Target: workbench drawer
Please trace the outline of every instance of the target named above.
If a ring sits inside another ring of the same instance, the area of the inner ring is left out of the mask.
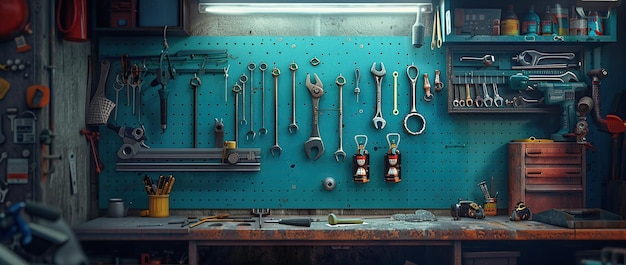
[[[517,265],[517,259],[520,255],[520,251],[492,251],[490,252],[467,252],[463,253],[463,265]]]
[[[567,185],[582,185],[582,169],[579,167],[570,167],[561,166],[557,167],[553,167],[547,168],[548,167],[536,168],[525,167],[526,185],[541,184],[553,184],[558,185],[562,184]]]
[[[539,148],[527,148],[525,154],[525,163],[528,165],[559,165],[563,164],[572,165],[580,164],[582,160],[582,155],[581,148],[569,148],[565,147],[557,148],[548,148],[543,147]]]

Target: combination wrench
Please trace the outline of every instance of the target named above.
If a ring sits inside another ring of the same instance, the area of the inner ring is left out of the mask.
[[[336,79],[335,81],[338,87],[339,99],[339,125],[338,129],[339,135],[339,147],[334,153],[335,158],[337,162],[340,162],[340,158],[341,158],[341,162],[345,162],[346,154],[344,150],[342,145],[343,139],[343,111],[342,104],[343,106],[342,91],[343,85],[345,85],[346,81],[346,79],[340,74]],[[396,73],[397,75],[397,72],[393,72]]]
[[[460,76],[459,78],[459,84],[454,84],[454,82],[453,81],[453,86],[454,92],[453,90],[454,96],[454,98],[452,103],[454,107],[459,107],[460,105],[459,97],[457,97],[457,91],[459,90],[460,80]],[[460,95],[460,92],[459,93]]]
[[[356,67],[355,72],[355,85],[354,92],[356,96],[356,101],[358,104],[359,100],[360,89],[359,87],[360,75],[360,71],[358,67]]]
[[[383,62],[380,63],[381,67],[381,70],[377,70],[376,66],[376,62],[374,62],[371,68],[371,73],[374,75],[376,83],[376,114],[372,120],[375,128],[379,130],[383,129],[385,127],[386,123],[382,115],[382,94],[381,96],[382,82],[383,78],[386,72]]]
[[[254,99],[253,95],[254,79],[254,70],[256,69],[256,65],[254,62],[250,62],[247,67],[250,72],[250,86],[249,90],[250,94],[250,100],[249,98],[250,104],[250,124],[249,128],[250,128],[246,135],[246,140],[252,140],[256,137],[256,133],[254,129]]]
[[[235,94],[235,111],[234,115],[235,123],[234,130],[235,142],[237,142],[239,138],[238,132],[238,128],[237,124],[239,123],[239,118],[238,114],[239,106],[238,107],[239,101],[239,94],[242,90],[242,88],[237,81],[234,86],[232,88],[232,92],[236,93]]]
[[[493,82],[492,85],[494,93],[493,104],[494,102],[495,107],[501,107],[503,104],[504,100],[499,94],[497,83],[498,82]]]
[[[246,113],[245,108],[246,110],[245,104],[246,106],[245,88],[246,86],[245,85],[248,80],[248,78],[245,74],[245,73],[240,76],[239,81],[240,82],[242,83],[242,87],[241,91],[242,95],[242,118],[240,122],[240,124],[244,125],[247,124],[246,117]]]
[[[465,100],[465,104],[467,107],[471,107],[473,105],[473,101],[471,95],[470,88],[470,84],[466,82],[468,81],[466,79],[465,90],[466,96]],[[472,78],[471,83],[473,83],[473,75],[472,73]]]
[[[412,65],[408,66],[406,72],[409,79],[411,83],[411,109],[409,113],[404,117],[403,122],[403,126],[405,130],[408,134],[414,135],[418,135],[423,133],[426,127],[426,120],[422,115],[417,112],[416,107],[416,85],[419,75],[419,68],[412,63]],[[417,131],[413,131],[408,128],[408,120],[412,117],[416,117],[419,119],[418,123],[421,123],[421,128]]]
[[[270,152],[272,156],[281,155],[283,149],[279,146],[278,139],[278,84],[278,76],[280,75],[280,71],[274,64],[274,67],[271,72],[272,75],[274,80],[274,130],[274,145],[270,148]]]
[[[292,122],[289,124],[288,129],[290,134],[294,134],[298,131],[299,127],[296,123],[296,77],[295,73],[298,68],[298,65],[294,62],[292,61],[289,66],[290,71],[291,69],[292,75]]]
[[[426,102],[430,102],[433,98],[434,97],[430,90],[431,88],[430,82],[429,82],[427,73],[424,73],[423,75],[424,81],[423,88],[425,92],[424,99]]]
[[[487,86],[485,82],[483,82],[482,85],[483,86],[484,102],[485,107],[491,107],[493,104],[493,98],[491,98],[488,92]]]
[[[323,84],[317,75],[314,72],[315,84],[311,83],[310,76],[307,72],[306,79],[306,86],[312,98],[312,125],[311,134],[309,138],[304,145],[306,155],[310,160],[312,153],[312,149],[317,149],[317,155],[312,159],[317,160],[323,154],[324,150],[324,145],[320,135],[319,126],[319,106],[320,98],[324,95]]]
[[[397,101],[397,84],[398,84],[397,80],[398,76],[398,72],[396,71],[395,71],[392,73],[393,79],[394,77],[393,94],[394,108],[392,112],[394,116],[395,115],[398,115],[399,113]]]
[[[262,116],[261,127],[259,130],[259,134],[263,135],[267,134],[267,130],[265,127],[265,71],[266,71],[268,67],[267,63],[263,62],[259,65],[259,70],[261,71],[262,75],[262,81],[261,90],[262,98],[261,103],[262,101],[262,107],[261,112],[262,110]]]

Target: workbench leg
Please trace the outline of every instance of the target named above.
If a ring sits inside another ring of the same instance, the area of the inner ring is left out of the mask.
[[[198,265],[199,263],[198,256],[198,252],[197,245],[195,240],[190,240],[188,244],[188,255],[189,265]]]
[[[461,265],[462,263],[462,250],[461,241],[454,241],[454,246],[453,244],[454,252],[454,265]]]

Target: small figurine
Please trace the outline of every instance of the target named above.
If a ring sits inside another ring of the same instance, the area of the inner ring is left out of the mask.
[[[529,220],[531,217],[531,213],[530,209],[526,206],[524,202],[519,202],[516,204],[516,208],[512,211],[510,218],[511,221]]]

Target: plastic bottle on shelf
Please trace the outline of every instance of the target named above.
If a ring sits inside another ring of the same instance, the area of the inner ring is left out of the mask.
[[[555,19],[555,33],[559,35],[564,36],[569,35],[569,25],[568,10],[557,3],[551,10],[551,12]]]
[[[506,12],[503,17],[501,21],[501,35],[505,35],[512,36],[519,35],[520,31],[519,29],[520,27],[519,19],[514,11],[514,8],[512,4],[509,4]]]
[[[597,11],[591,11],[588,16],[588,35],[593,36],[597,36],[604,35],[604,24]]]
[[[522,21],[520,33],[523,35],[538,35],[539,31],[538,26],[539,28],[540,22],[540,18],[534,9],[534,5],[531,5],[528,12],[524,17],[523,21]]]
[[[550,10],[550,6],[546,4],[545,11],[541,16],[540,19],[540,27],[539,27],[541,35],[548,36],[557,34],[556,33],[554,25],[555,25],[554,19],[555,19]]]
[[[573,6],[572,5],[570,13],[569,26],[569,35],[574,36],[584,36],[588,35],[588,23],[586,18],[581,16],[577,13],[576,8],[577,7]]]

